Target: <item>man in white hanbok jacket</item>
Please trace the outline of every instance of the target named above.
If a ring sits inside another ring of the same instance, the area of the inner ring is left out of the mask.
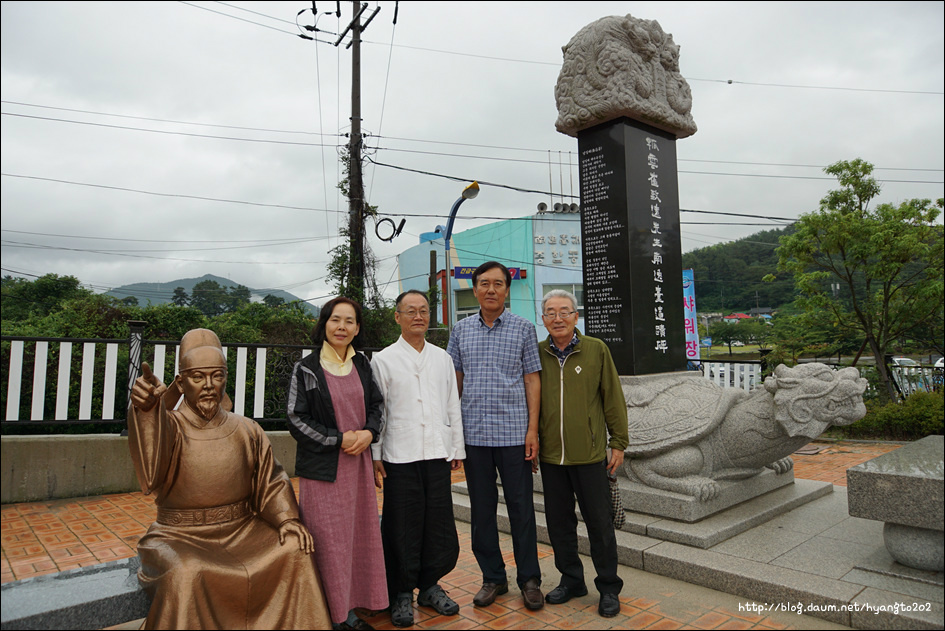
[[[382,534],[393,625],[400,627],[413,625],[413,589],[419,588],[418,605],[431,607],[441,615],[455,615],[460,608],[437,583],[455,567],[459,551],[451,494],[451,471],[459,469],[465,456],[461,406],[452,360],[446,351],[424,340],[430,321],[430,308],[424,293],[412,289],[398,296],[395,317],[402,333],[397,342],[375,354],[372,360],[374,375],[384,399],[381,432],[378,441],[372,445],[376,484],[384,489]]]

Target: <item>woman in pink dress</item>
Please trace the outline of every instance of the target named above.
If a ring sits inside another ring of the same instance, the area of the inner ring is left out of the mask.
[[[385,566],[379,526],[370,444],[377,440],[380,429],[381,395],[374,381],[369,360],[354,349],[362,321],[360,304],[340,296],[328,302],[322,309],[312,337],[321,350],[296,363],[291,377],[288,400],[289,430],[297,441],[296,473],[300,479],[300,505],[302,521],[314,537],[316,562],[319,569],[334,629],[371,629],[370,625],[355,615],[354,609],[382,610],[388,607]]]

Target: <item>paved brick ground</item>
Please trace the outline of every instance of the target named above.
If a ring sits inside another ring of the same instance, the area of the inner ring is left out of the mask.
[[[684,629],[763,629],[831,627],[819,620],[789,615],[765,617],[738,611],[739,598],[708,590],[692,586],[680,590],[678,582],[633,570],[621,597],[622,613],[609,621],[596,615],[596,594],[532,613],[523,608],[518,590],[513,588],[488,608],[472,607],[472,599],[482,579],[470,549],[468,525],[459,524],[461,553],[457,568],[443,580],[443,586],[462,607],[458,616],[438,617],[428,608],[416,608],[417,628],[460,629],[588,629],[611,628]],[[0,567],[0,582],[7,582],[133,556],[138,541],[155,518],[156,510],[152,499],[138,492],[103,496],[6,505],[2,506],[2,563]],[[813,455],[795,454],[795,477],[846,485],[845,470],[896,448],[897,444],[842,441],[811,443],[821,451]],[[551,547],[540,543],[539,554],[548,590],[555,584]],[[378,629],[394,628],[385,612],[368,619]],[[507,564],[512,565],[510,538],[502,534],[502,548],[507,551]],[[460,472],[453,479],[463,479]]]

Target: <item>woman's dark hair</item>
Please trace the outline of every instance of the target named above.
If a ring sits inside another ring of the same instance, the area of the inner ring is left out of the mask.
[[[356,349],[361,347],[363,329],[362,318],[362,310],[360,305],[355,301],[346,297],[336,297],[323,305],[320,312],[319,317],[312,334],[313,342],[320,347],[325,341],[325,331],[327,322],[333,313],[335,307],[341,304],[348,304],[352,306],[356,315],[356,324],[360,327],[358,333],[352,341],[352,346]]]

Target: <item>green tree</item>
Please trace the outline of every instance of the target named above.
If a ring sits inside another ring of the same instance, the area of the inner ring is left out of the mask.
[[[238,309],[251,303],[251,292],[245,285],[238,285],[228,290],[228,311],[235,311]]]
[[[875,359],[881,381],[890,398],[896,395],[884,363],[884,357],[894,340],[940,313],[943,296],[943,229],[935,224],[944,200],[910,199],[896,205],[885,203],[870,211],[869,204],[880,193],[880,186],[872,176],[873,165],[860,159],[850,161],[841,161],[827,167],[825,172],[838,178],[840,188],[829,192],[821,201],[818,211],[801,216],[795,225],[795,234],[780,238],[779,269],[791,272],[801,297],[799,302],[808,312],[827,311],[839,327],[853,329],[861,333]]]
[[[285,298],[275,296],[271,294],[267,294],[263,299],[263,303],[272,308],[274,308],[285,304]]]
[[[740,324],[732,324],[720,321],[711,324],[708,329],[709,335],[712,339],[713,345],[718,344],[724,344],[728,345],[730,355],[732,355],[732,344],[737,341],[741,341],[741,335],[739,329]]]
[[[205,280],[194,285],[192,292],[191,304],[206,316],[211,317],[227,312],[230,302],[227,289],[215,281],[211,280]]]
[[[184,287],[179,286],[174,289],[174,293],[171,302],[175,305],[179,307],[184,307],[190,305],[190,298],[186,291]]]
[[[782,363],[795,366],[799,357],[811,344],[814,334],[805,319],[804,314],[789,306],[776,316],[772,329],[772,342],[775,350],[768,356],[769,366],[775,366]]]
[[[705,313],[717,311],[747,311],[753,307],[768,307],[775,309],[795,299],[794,285],[790,278],[768,283],[761,281],[764,277],[777,271],[778,258],[775,252],[780,237],[792,233],[793,227],[763,231],[732,242],[705,247],[683,254],[683,269],[694,269],[697,302],[700,312]]]
[[[0,292],[0,305],[4,322],[27,320],[31,318],[41,318],[61,309],[64,302],[93,295],[91,291],[82,287],[79,280],[72,276],[59,276],[55,274],[47,274],[32,281],[7,275],[2,278],[2,292]]]
[[[773,336],[773,327],[761,320],[757,319],[754,319],[741,322],[736,326],[739,328],[740,340],[746,344],[755,344],[761,349],[767,349]]]
[[[186,306],[178,306],[167,303],[157,305],[151,305],[142,309],[136,319],[147,322],[146,333],[145,337],[154,340],[179,340],[188,331],[195,328],[207,328],[208,320],[196,307]]]

